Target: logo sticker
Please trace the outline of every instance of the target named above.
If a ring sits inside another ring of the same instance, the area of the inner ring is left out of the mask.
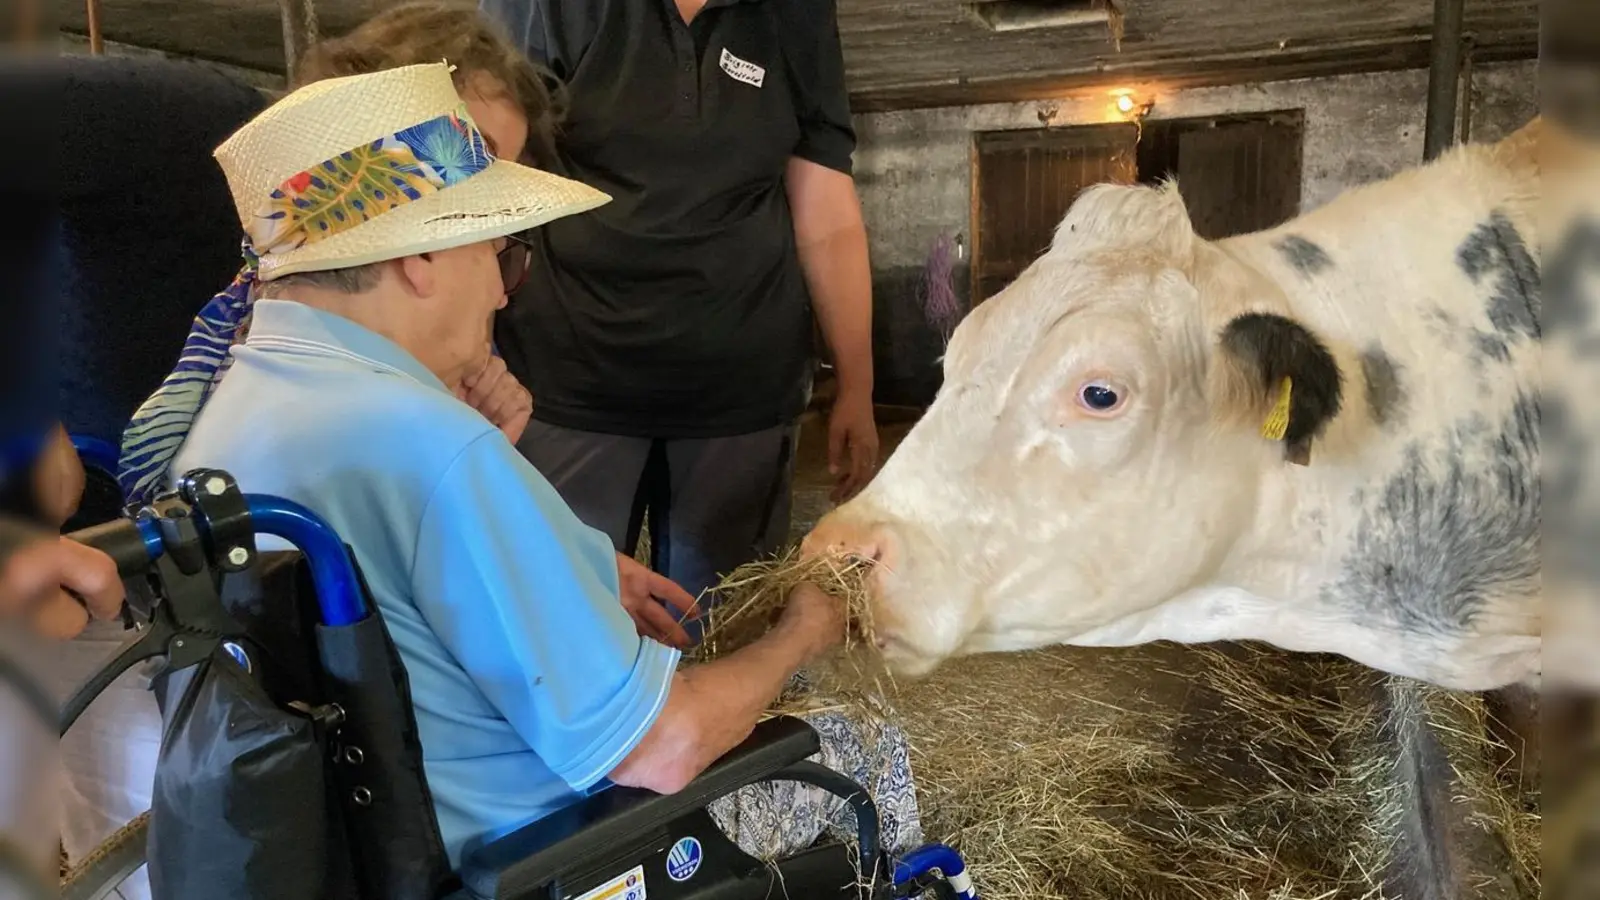
[[[670,850],[667,857],[667,871],[670,878],[677,882],[687,881],[695,875],[702,863],[702,848],[700,843],[695,837],[685,837],[676,842]]]
[[[222,643],[222,647],[235,662],[248,674],[253,674],[253,665],[247,653],[239,644],[230,641]]]
[[[737,58],[724,47],[720,59],[720,66],[727,75],[736,80],[758,88],[763,86],[766,69],[753,63]]]
[[[640,865],[609,880],[574,900],[645,900],[646,894],[643,865]]]

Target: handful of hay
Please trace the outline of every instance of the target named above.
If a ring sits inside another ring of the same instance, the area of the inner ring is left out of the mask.
[[[1389,900],[1385,881],[1416,803],[1396,738],[1399,729],[1426,727],[1447,738],[1456,802],[1495,858],[1469,861],[1474,870],[1497,875],[1477,886],[1477,898],[1537,897],[1540,847],[1537,785],[1509,783],[1491,761],[1482,700],[1394,680],[1347,660],[1239,644],[1198,648],[1161,644],[1113,650],[1059,648],[952,660],[930,677],[897,685],[872,651],[864,582],[870,563],[799,559],[792,555],[736,570],[718,589],[723,605],[709,614],[707,642],[694,657],[710,660],[763,635],[795,584],[809,580],[845,599],[863,635],[785,695],[773,714],[801,715],[829,708],[899,725],[909,740],[926,838],[954,845],[965,856],[982,897],[1000,900]]]
[[[684,658],[690,663],[707,662],[741,649],[765,635],[781,615],[793,590],[801,584],[811,583],[844,603],[849,624],[843,644],[796,679],[777,705],[768,711],[768,716],[805,714],[834,709],[852,709],[880,719],[888,714],[884,704],[893,683],[872,645],[873,627],[866,583],[875,563],[857,556],[818,556],[803,560],[795,549],[780,557],[750,563],[735,570],[711,591],[718,601],[705,615],[705,639]]]

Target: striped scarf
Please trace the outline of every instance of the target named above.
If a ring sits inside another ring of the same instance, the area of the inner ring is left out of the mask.
[[[170,462],[175,458],[206,401],[232,364],[231,346],[242,337],[253,304],[259,261],[248,235],[241,244],[245,265],[227,288],[212,297],[195,318],[175,368],[134,414],[123,436],[118,480],[127,501],[144,505],[163,489]]]

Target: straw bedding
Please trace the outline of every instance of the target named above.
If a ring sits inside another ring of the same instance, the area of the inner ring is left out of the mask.
[[[961,850],[983,895],[998,900],[1149,898],[1153,900],[1381,900],[1384,870],[1392,862],[1409,801],[1394,754],[1396,729],[1428,721],[1456,769],[1453,802],[1467,804],[1466,822],[1504,853],[1513,896],[1538,896],[1540,842],[1537,786],[1516,785],[1494,767],[1482,699],[1393,680],[1346,660],[1240,645],[1093,650],[1065,648],[955,660],[927,679],[896,684],[868,650],[872,622],[863,617],[849,646],[805,675],[808,687],[781,698],[775,714],[844,707],[866,724],[895,721],[909,737],[926,835]],[[744,567],[723,582],[698,659],[715,658],[762,634],[793,583],[815,579],[863,616],[865,563],[851,560],[799,561],[792,556]]]

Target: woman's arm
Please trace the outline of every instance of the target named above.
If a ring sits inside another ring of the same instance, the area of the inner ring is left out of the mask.
[[[857,494],[870,480],[877,464],[879,445],[873,412],[872,303],[867,238],[858,198],[851,175],[796,156],[787,164],[786,185],[796,238],[798,257],[823,335],[832,353],[839,389],[829,421],[829,467],[836,480],[833,500],[839,502]]]

